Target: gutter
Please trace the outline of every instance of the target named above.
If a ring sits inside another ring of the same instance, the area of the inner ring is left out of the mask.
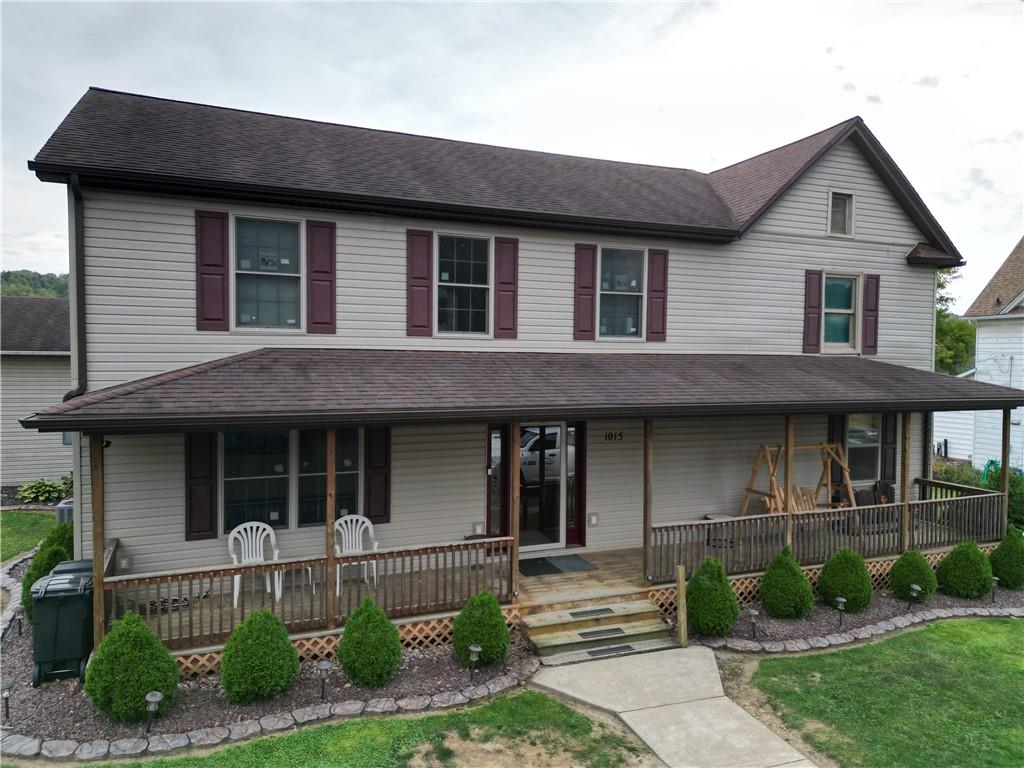
[[[63,401],[68,401],[85,393],[88,387],[87,376],[87,361],[85,323],[86,317],[84,222],[84,205],[78,175],[73,172],[68,178],[68,184],[73,200],[72,206],[75,279],[74,291],[75,305],[75,344],[77,369],[76,374],[77,386],[64,394]]]

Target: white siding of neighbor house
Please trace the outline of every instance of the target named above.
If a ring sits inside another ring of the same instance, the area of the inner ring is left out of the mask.
[[[945,444],[946,455],[950,458],[955,459],[968,460],[972,459],[974,450],[974,432],[976,412],[972,411],[953,411],[935,413],[933,419],[933,431],[936,444]]]
[[[976,350],[976,380],[1024,390],[1024,316],[1018,319],[982,320],[977,321]],[[977,411],[975,417],[973,464],[981,469],[991,459],[999,461],[1001,456],[1001,441],[1002,417],[1000,411]],[[1016,408],[1011,417],[1011,465],[1020,469],[1024,464],[1024,408]]]
[[[0,363],[0,441],[0,485],[13,486],[42,478],[57,480],[71,472],[73,467],[72,446],[62,444],[62,433],[42,433],[22,428],[18,420],[62,400],[63,395],[71,388],[70,359],[69,355],[4,354]]]
[[[932,363],[934,269],[906,266],[905,255],[922,237],[857,150],[849,144],[837,147],[814,168],[739,242],[717,244],[507,228],[378,216],[348,214],[86,190],[85,225],[88,368],[90,388],[97,388],[259,347],[282,346],[614,352],[801,353],[805,269],[881,274],[879,360],[930,370]],[[195,268],[194,215],[196,208],[228,210],[238,214],[334,220],[337,226],[337,335],[311,335],[289,329],[200,332],[195,329]],[[520,238],[518,340],[461,337],[413,338],[405,336],[405,232],[408,227]],[[669,248],[668,342],[613,341],[573,342],[574,243],[608,243]],[[856,236],[851,239],[825,236],[828,191],[832,186],[856,193]]]
[[[229,563],[226,538],[185,542],[185,493],[184,440],[182,434],[112,436],[105,452],[106,537],[119,539],[121,556],[131,556],[131,572],[198,568]],[[374,527],[381,548],[413,546],[458,542],[473,533],[473,524],[484,522],[486,509],[485,424],[395,427],[392,431],[392,489],[391,522]],[[654,427],[653,519],[656,524],[697,519],[707,514],[738,514],[759,443],[778,443],[784,438],[782,417],[735,417],[719,419],[701,418],[656,420]],[[642,542],[643,423],[639,420],[589,422],[587,461],[587,515],[597,514],[597,526],[587,526],[587,548],[571,550],[581,552],[638,547]],[[290,529],[275,531],[282,558],[322,556],[324,543],[322,527],[297,528],[293,509]],[[81,558],[91,554],[90,479],[87,472],[82,478]],[[817,452],[798,454],[796,483],[814,488],[821,471]],[[797,443],[825,440],[825,416],[797,419]],[[913,422],[912,477],[920,464],[920,421]],[[88,445],[83,446],[83,465],[88,466]],[[750,514],[763,512],[755,502]],[[605,441],[604,433],[622,437]],[[759,487],[767,485],[762,471]]]

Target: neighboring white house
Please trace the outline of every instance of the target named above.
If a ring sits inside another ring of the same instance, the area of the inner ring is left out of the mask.
[[[965,314],[976,326],[975,368],[961,375],[980,381],[1024,390],[1024,238],[1022,238]],[[934,431],[937,452],[950,458],[968,460],[981,469],[991,460],[999,460],[1001,449],[1001,426],[999,414],[985,411],[955,411],[935,414]],[[1017,408],[1011,418],[1011,464],[1020,470],[1024,465],[1024,409]]]
[[[0,388],[0,482],[5,500],[12,500],[18,484],[42,478],[57,480],[72,472],[72,433],[49,434],[25,430],[18,422],[25,414],[60,401],[71,386],[69,301],[65,299],[7,297],[0,300],[2,323],[0,327]]]

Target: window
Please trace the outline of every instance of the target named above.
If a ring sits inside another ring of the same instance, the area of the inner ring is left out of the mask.
[[[300,297],[300,230],[297,222],[236,218],[235,223],[236,279],[236,326],[241,327],[272,327],[299,328]]]
[[[62,445],[69,446],[73,445],[73,440],[74,432],[68,432],[66,431],[62,433]]]
[[[880,473],[881,441],[881,414],[850,414],[848,418],[847,435],[847,460],[849,465],[851,479],[854,483],[863,482],[873,482],[879,479]]]
[[[603,337],[640,337],[642,332],[642,314],[644,295],[644,253],[643,249],[601,248],[599,319],[599,334]]]
[[[485,334],[489,332],[490,285],[490,239],[440,235],[438,239],[438,320],[437,327],[439,333],[476,333]]]
[[[835,236],[852,237],[854,233],[854,195],[850,193],[829,191],[828,234]]]
[[[849,351],[857,348],[857,278],[851,277],[826,275],[824,278],[823,327],[824,350]]]
[[[289,471],[289,431],[282,430],[261,432],[225,432],[223,439],[223,461],[224,531],[229,532],[241,523],[252,521],[264,522],[276,528],[288,527]]]
[[[298,500],[298,525],[324,525],[326,510],[326,431],[299,431]],[[336,477],[336,515],[340,517],[359,513],[359,429],[337,429],[335,434],[336,446],[335,465]]]

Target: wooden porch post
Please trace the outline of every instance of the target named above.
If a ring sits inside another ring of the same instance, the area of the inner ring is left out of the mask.
[[[104,636],[105,626],[104,581],[104,477],[103,435],[91,434],[89,438],[90,456],[93,580],[93,625],[94,647],[99,645]]]
[[[653,462],[653,421],[645,418],[643,430],[643,526],[643,584],[649,583],[653,579],[649,569],[651,558],[650,554],[652,531],[652,492]]]
[[[911,415],[908,411],[901,414],[901,462],[900,485],[900,499],[903,506],[902,513],[902,524],[901,551],[905,552],[911,548],[911,523],[910,490],[910,451],[911,429]]]
[[[326,529],[325,533],[326,551],[325,583],[324,587],[326,608],[326,622],[328,628],[334,628],[336,624],[336,571],[337,567],[335,551],[336,489],[336,432],[334,428],[328,428],[326,438],[326,508],[325,515]]]
[[[1008,494],[1009,487],[1010,448],[1011,426],[1011,415],[1012,411],[1009,409],[1004,409],[1002,415],[1001,450],[1001,467],[1002,471],[1001,480],[1001,491],[1004,495],[1003,502],[1003,523],[1006,524],[1008,520],[1009,498]]]
[[[793,416],[788,414],[785,417],[784,477],[785,481],[785,489],[784,494],[786,518],[786,545],[792,547],[793,542],[793,527],[792,523],[793,507],[793,459],[795,451],[795,428]]]
[[[521,457],[519,449],[520,443],[520,422],[512,422],[509,427],[510,431],[508,464],[510,495],[509,503],[510,527],[510,532],[512,539],[510,562],[510,582],[512,597],[518,597],[519,591],[519,572],[518,567],[520,540],[520,493]]]

